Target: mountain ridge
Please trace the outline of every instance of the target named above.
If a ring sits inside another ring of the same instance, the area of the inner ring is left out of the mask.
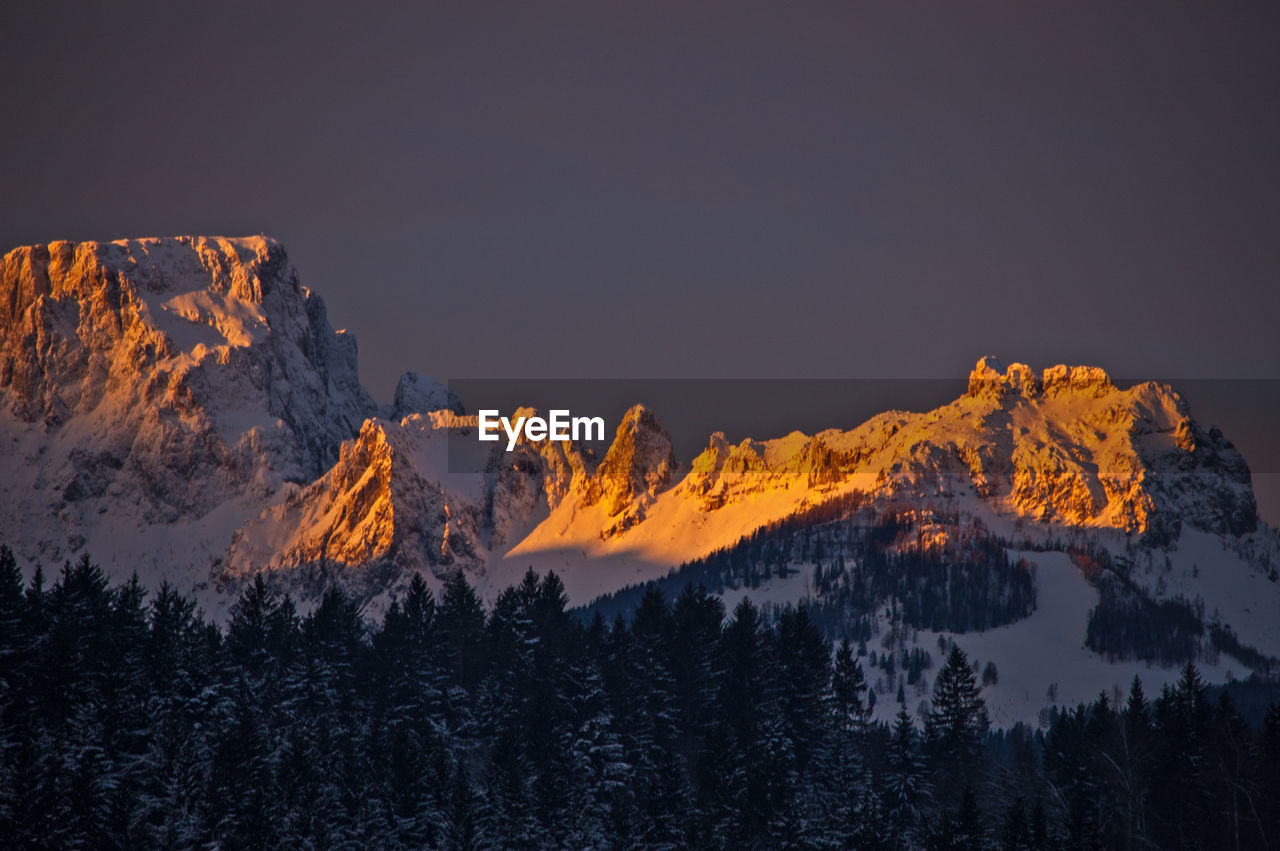
[[[88,549],[108,556],[112,565],[169,566],[215,610],[243,579],[264,571],[288,588],[290,575],[324,576],[358,585],[366,599],[386,601],[420,571],[437,585],[459,567],[491,594],[529,566],[560,571],[575,601],[659,575],[804,508],[857,491],[874,500],[947,503],[997,529],[1027,523],[1045,533],[1136,535],[1151,547],[1173,546],[1185,527],[1223,536],[1251,536],[1258,528],[1248,466],[1222,433],[1196,424],[1184,399],[1170,386],[1147,381],[1122,390],[1098,367],[1057,365],[1040,371],[983,357],[957,399],[926,412],[885,411],[852,428],[729,443],[720,432],[687,464],[678,463],[666,428],[643,404],[628,410],[602,458],[575,444],[521,442],[512,453],[494,452],[474,474],[451,471],[447,443],[475,436],[461,401],[440,383],[412,371],[402,376],[392,403],[379,407],[358,382],[355,338],[330,328],[323,302],[303,286],[282,245],[268,238],[179,238],[52,244],[13,250],[0,261],[0,401],[6,477],[22,493],[1,532],[27,560],[49,560]]]

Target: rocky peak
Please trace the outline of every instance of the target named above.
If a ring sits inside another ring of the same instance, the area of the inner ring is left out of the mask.
[[[1105,371],[1096,367],[1055,365],[1038,376],[1023,364],[1004,366],[990,356],[980,360],[970,376],[967,396],[992,403],[983,422],[999,416],[1007,426],[968,434],[951,426],[947,438],[962,448],[979,494],[1000,494],[1003,507],[1021,516],[1077,526],[1103,526],[1143,533],[1157,540],[1171,540],[1184,522],[1208,531],[1240,533],[1256,526],[1256,510],[1247,467],[1238,452],[1215,430],[1205,431],[1192,420],[1186,401],[1169,386],[1149,381],[1124,390],[1117,389]]]
[[[1026,364],[1016,362],[1005,366],[998,358],[988,355],[980,359],[970,373],[966,396],[1000,401],[1011,396],[1029,399],[1050,398],[1065,394],[1085,395],[1100,399],[1116,390],[1107,373],[1099,367],[1057,365],[1047,368],[1040,375]]]
[[[753,490],[763,489],[773,472],[763,457],[763,444],[748,438],[737,445],[730,444],[723,432],[715,432],[710,437],[708,447],[692,461],[689,473],[679,485],[683,490],[698,497],[709,511],[718,508],[734,495],[742,495]]]
[[[268,507],[234,534],[219,578],[237,580],[262,569],[275,570],[304,567],[344,567],[397,566],[400,570],[429,569],[439,572],[459,559],[470,565],[478,545],[472,506],[465,498],[447,492],[440,482],[423,475],[416,462],[431,453],[442,455],[445,436],[421,416],[409,416],[403,424],[369,418],[355,439],[344,442],[338,462],[312,485],[293,491],[285,501]],[[364,585],[363,592],[375,591],[387,574],[365,570],[346,577]]]
[[[406,371],[398,381],[388,418],[398,420],[413,413],[426,414],[447,410],[457,414],[464,414],[464,408],[459,398],[446,386],[437,380],[417,372]]]
[[[600,503],[609,518],[618,518],[612,531],[622,531],[643,518],[644,509],[672,479],[677,467],[669,433],[644,405],[637,404],[625,413],[616,431],[614,439],[587,490],[584,503],[588,505]]]
[[[1026,365],[1016,363],[1006,367],[996,356],[988,355],[979,359],[970,374],[968,383],[967,394],[972,397],[985,397],[998,398],[1013,389],[1021,390],[1024,383],[1034,382],[1034,375]]]
[[[70,463],[69,455],[109,456],[85,482],[73,482],[61,493],[81,499],[103,495],[116,479],[131,480],[160,519],[205,511],[223,499],[247,489],[267,493],[284,481],[310,481],[336,460],[341,440],[352,436],[376,406],[358,382],[355,339],[329,327],[323,302],[303,287],[281,244],[264,236],[241,239],[178,237],[110,242],[58,242],[15,249],[0,260],[0,409],[72,445],[64,447],[66,464],[52,461],[51,480],[83,478],[84,465]]]
[[[1040,391],[1043,396],[1051,398],[1058,395],[1067,394],[1085,395],[1100,398],[1117,390],[1108,375],[1102,368],[1086,366],[1070,366],[1059,364],[1044,370],[1040,382]]]
[[[587,489],[596,465],[596,458],[593,451],[574,441],[530,441],[521,431],[513,451],[507,452],[505,445],[494,446],[485,468],[487,495],[486,522],[491,532],[491,545],[498,546],[514,543],[514,539],[542,503],[554,510],[570,493],[581,493]],[[510,416],[513,421],[540,415],[535,407],[522,406]]]

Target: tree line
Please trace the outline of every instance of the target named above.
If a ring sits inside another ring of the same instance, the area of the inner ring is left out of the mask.
[[[982,527],[963,523],[955,512],[931,511],[892,506],[867,505],[857,493],[809,508],[746,535],[736,543],[681,565],[667,577],[604,595],[590,605],[608,616],[629,612],[650,586],[672,598],[690,582],[723,594],[726,589],[757,588],[770,578],[784,579],[803,569],[810,574],[805,601],[809,614],[833,640],[865,641],[873,634],[876,610],[887,605],[901,612],[902,621],[915,628],[959,633],[985,630],[1025,618],[1035,610],[1035,586],[1028,564],[1008,557],[1008,544]]]
[[[1280,710],[1273,706],[1260,729],[1245,724],[1226,697],[1215,702],[1190,665],[1177,686],[1148,701],[1137,681],[1123,707],[1106,699],[1053,713],[1047,728],[990,731],[978,677],[962,651],[952,644],[941,661],[922,717],[900,706],[893,724],[872,720],[861,659],[848,640],[833,645],[803,608],[786,609],[770,624],[748,600],[728,614],[718,597],[690,584],[673,601],[651,588],[624,618],[580,620],[568,610],[561,580],[531,572],[486,607],[459,572],[435,596],[419,576],[376,624],[337,588],[304,615],[259,578],[243,590],[224,629],[206,619],[191,600],[165,584],[149,593],[136,579],[114,586],[89,558],[65,566],[51,585],[39,570],[25,583],[11,552],[0,548],[0,833],[6,847],[117,848],[1005,848],[1269,847],[1280,835]]]

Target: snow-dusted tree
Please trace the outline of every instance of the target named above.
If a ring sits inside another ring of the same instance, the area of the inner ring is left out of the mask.
[[[926,720],[926,739],[946,771],[969,765],[978,753],[982,740],[990,724],[975,673],[965,654],[958,646],[953,644],[943,667],[939,672],[934,684],[931,711]]]
[[[905,708],[900,706],[894,724],[886,757],[882,797],[884,816],[889,828],[894,848],[911,848],[916,842],[931,795],[925,764],[915,726]]]

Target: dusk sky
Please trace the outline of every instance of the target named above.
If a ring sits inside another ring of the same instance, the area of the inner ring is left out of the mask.
[[[306,283],[326,299],[333,324],[358,334],[364,381],[384,400],[406,367],[441,377],[961,377],[984,352],[1031,363],[1092,362],[1123,376],[1277,377],[1280,366],[1280,5],[967,3],[907,4],[538,4],[303,4],[217,12],[205,7],[9,4],[0,15],[0,160],[3,164],[2,244],[190,233],[271,234],[285,242]]]

